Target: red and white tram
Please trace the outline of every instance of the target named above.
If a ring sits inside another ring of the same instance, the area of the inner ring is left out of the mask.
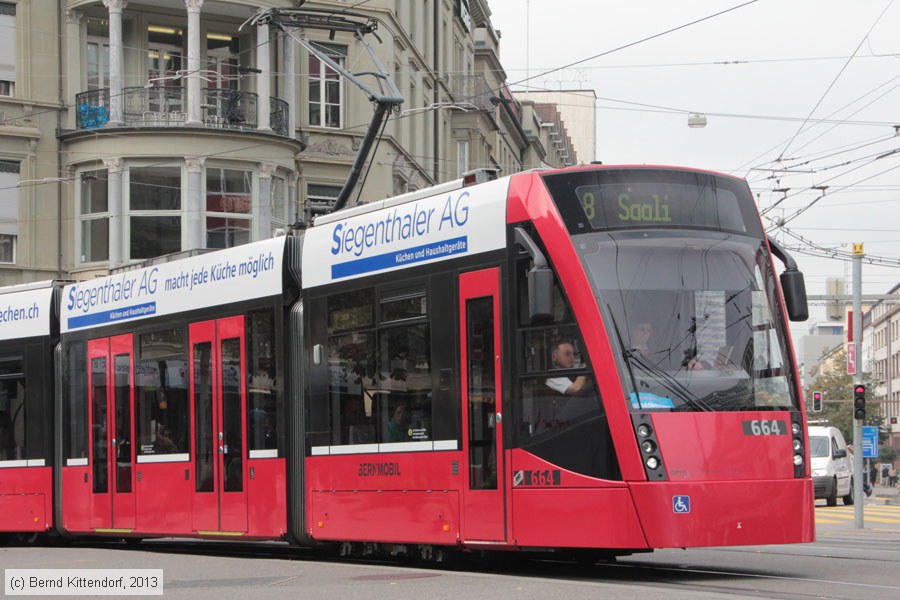
[[[366,543],[433,556],[433,549],[596,549],[612,555],[659,548],[807,542],[814,540],[813,503],[803,406],[787,321],[806,318],[802,277],[790,257],[765,235],[746,181],[709,172],[665,167],[584,167],[523,173],[470,186],[463,180],[329,214],[301,233],[67,285],[61,292],[56,418],[55,495],[55,529],[64,535],[284,539],[300,544]],[[52,331],[41,334],[44,368],[51,363]],[[786,266],[777,278],[772,254]],[[50,528],[48,503],[42,528]]]

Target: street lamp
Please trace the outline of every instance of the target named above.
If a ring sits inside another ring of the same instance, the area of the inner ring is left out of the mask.
[[[691,128],[704,128],[707,124],[707,119],[705,115],[698,113],[691,113],[688,118],[688,126]]]

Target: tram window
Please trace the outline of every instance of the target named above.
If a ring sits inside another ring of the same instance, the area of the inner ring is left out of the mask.
[[[106,357],[96,357],[91,359],[91,432],[91,436],[93,468],[93,492],[98,493],[108,492],[108,467],[107,396],[107,372],[108,367]]]
[[[389,328],[378,331],[378,367],[377,378],[372,383],[386,401],[382,402],[381,441],[387,443],[413,441],[427,441],[432,439],[431,414],[432,387],[429,328],[427,322],[413,325]]]
[[[547,325],[534,326],[529,322],[527,300],[527,273],[531,260],[523,258],[516,263],[516,282],[518,294],[520,370],[519,391],[513,411],[515,445],[555,465],[580,474],[611,480],[622,479],[597,381],[582,349],[581,335],[568,302],[562,293],[558,280],[554,284],[554,317]]]
[[[371,419],[377,412],[377,407],[372,404],[380,401],[380,395],[374,391],[379,380],[373,354],[375,348],[373,331],[367,332],[354,332],[330,337],[328,345],[328,367],[329,377],[328,394],[330,407],[332,438],[332,444],[367,443],[376,441]]]
[[[277,395],[277,387],[275,317],[272,309],[265,309],[249,313],[248,362],[248,375],[249,379],[247,408],[248,450],[257,450],[278,449],[277,438],[278,415],[276,399]]]
[[[560,341],[569,341],[573,346],[575,362],[576,367],[583,366],[585,362],[581,352],[577,325],[546,327],[521,331],[521,340],[524,357],[524,371],[529,373],[533,372],[546,371],[561,367],[553,363],[554,348]]]
[[[329,334],[368,327],[374,325],[374,289],[359,290],[331,296],[327,300],[328,330]]]
[[[190,407],[188,399],[188,362],[181,357],[157,360],[144,360],[135,364],[135,392],[136,402],[135,413],[138,455],[184,454],[189,452],[190,430]]]
[[[396,443],[410,441],[426,441],[434,439],[432,423],[432,377],[430,325],[427,321],[427,301],[424,286],[386,292],[381,297],[377,324],[375,310],[375,290],[371,288],[333,296],[327,299],[329,336],[327,345],[329,380],[328,390],[331,438],[331,444]]]
[[[427,314],[427,303],[424,291],[420,287],[405,293],[401,292],[392,294],[381,299],[381,314],[380,323],[384,323],[402,320],[425,317]]]
[[[86,459],[88,455],[87,432],[88,425],[87,372],[86,344],[82,341],[70,342],[67,354],[68,358],[66,380],[69,402],[65,405],[66,423],[68,423],[66,453],[66,457],[70,459]]]
[[[19,460],[25,458],[26,415],[25,404],[25,382],[22,359],[0,361],[0,461],[9,460]]]
[[[140,357],[142,360],[170,356],[183,356],[185,353],[185,337],[183,328],[173,328],[163,330],[153,331],[139,335]]]
[[[516,263],[518,290],[517,298],[518,302],[519,325],[523,327],[531,324],[529,316],[528,303],[527,273],[533,264],[530,258],[521,258]],[[562,292],[558,279],[554,278],[553,297],[553,316],[550,322],[561,323],[574,321],[571,309]]]

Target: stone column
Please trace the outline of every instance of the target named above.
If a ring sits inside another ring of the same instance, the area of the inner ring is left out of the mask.
[[[190,250],[206,247],[203,231],[205,208],[203,192],[203,184],[202,173],[206,157],[185,157],[187,176],[187,240],[185,249]]]
[[[123,175],[124,161],[120,158],[102,159],[107,169],[108,194],[109,226],[108,240],[109,246],[109,269],[115,268],[123,263],[123,238],[124,234],[123,195]]]
[[[187,112],[186,125],[198,126],[202,124],[201,103],[201,63],[200,59],[201,51],[200,12],[204,0],[184,0],[188,15],[187,84]]]
[[[291,36],[286,34],[282,37],[283,65],[282,70],[280,98],[286,102],[288,106],[287,124],[288,128],[288,137],[294,138],[296,134],[296,99],[295,62],[296,42]]]
[[[123,91],[124,83],[124,67],[122,25],[122,13],[127,4],[127,0],[102,0],[109,12],[109,49],[110,75],[109,79],[110,99],[110,114],[108,125],[113,126],[120,126],[124,124],[123,108],[124,104]]]
[[[66,27],[63,50],[64,51],[66,90],[65,102],[71,109],[67,111],[67,117],[65,125],[66,129],[75,129],[77,124],[76,113],[76,94],[87,90],[82,87],[81,69],[82,63],[81,40],[81,28],[83,20],[83,15],[80,11],[66,10]]]
[[[270,118],[270,79],[271,75],[269,33],[269,28],[267,24],[257,26],[256,66],[261,72],[257,75],[258,113],[258,119],[257,130],[271,131]]]
[[[259,199],[258,204],[259,208],[257,222],[257,231],[256,240],[263,240],[272,237],[272,177],[276,169],[276,165],[260,163],[258,176],[259,184]]]

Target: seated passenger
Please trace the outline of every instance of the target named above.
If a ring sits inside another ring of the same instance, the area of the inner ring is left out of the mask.
[[[410,440],[409,433],[407,409],[406,404],[397,404],[387,425],[387,442],[405,442]]]

